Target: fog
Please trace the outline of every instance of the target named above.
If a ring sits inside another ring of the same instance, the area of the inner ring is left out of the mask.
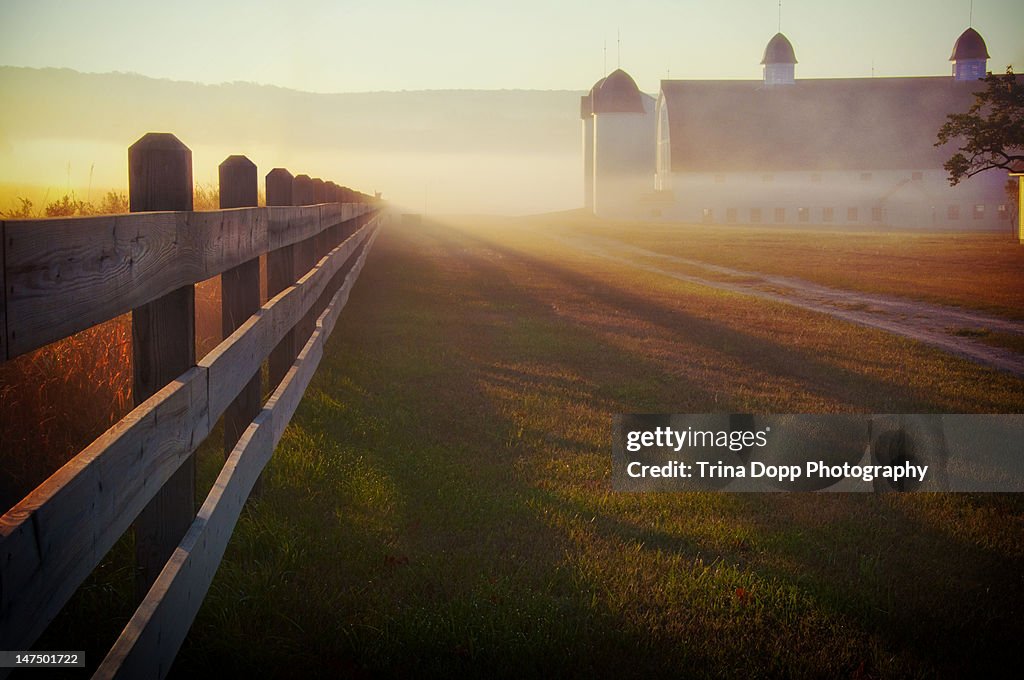
[[[218,165],[227,155],[243,153],[256,163],[262,176],[274,166],[336,182],[367,193],[379,191],[391,202],[415,212],[526,214],[579,207],[582,201],[578,109],[579,91],[438,91],[341,94],[314,94],[252,84],[198,85],[125,74],[83,74],[65,69],[0,68],[0,88],[5,94],[5,106],[0,113],[0,210],[8,210],[15,195],[27,196],[37,204],[72,190],[81,198],[127,187],[127,147],[147,131],[172,132],[192,149],[194,182],[215,185]]]

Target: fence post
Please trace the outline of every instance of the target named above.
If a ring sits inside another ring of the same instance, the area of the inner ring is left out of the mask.
[[[282,248],[269,252],[267,257],[268,277],[268,296],[272,298],[295,282],[296,277],[295,264],[295,245],[289,245]],[[269,358],[269,380],[271,390],[276,389],[295,360],[297,353],[294,329],[289,329],[282,340],[272,351]],[[267,174],[265,182],[266,192],[266,201],[268,206],[293,206],[292,193],[294,177],[285,168],[275,168]]]
[[[259,258],[255,257],[222,273],[221,278],[223,335],[227,337],[260,309],[260,275]],[[257,167],[246,156],[232,154],[219,165],[219,192],[221,209],[254,207],[258,205]],[[226,457],[230,453],[247,427],[260,412],[261,374],[259,369],[227,409],[224,418],[224,449]],[[251,492],[259,494],[259,479]]]
[[[301,278],[315,265],[315,247],[316,237],[312,236],[296,244],[296,278]],[[315,199],[314,181],[306,174],[295,176],[293,183],[292,197],[294,205],[303,206],[313,205]],[[295,339],[297,351],[301,351],[311,335],[314,328],[316,318],[314,314],[315,309],[311,309],[295,327],[296,335]]]
[[[335,183],[334,186],[334,201],[338,204],[339,216],[341,220],[337,226],[335,235],[336,245],[342,243],[345,239],[345,231],[346,227],[345,222],[345,211],[343,206],[344,200],[342,188],[341,186]]]
[[[195,364],[194,286],[188,285],[132,310],[133,368],[133,401],[138,405]],[[145,594],[195,518],[195,458],[190,456],[168,480],[135,520],[136,556],[136,590],[139,595]],[[128,149],[130,212],[161,211],[191,211],[193,207],[191,150],[170,133],[147,133]]]
[[[313,239],[314,262],[319,262],[329,251],[328,243],[330,236],[330,231],[323,228],[324,215],[328,208],[324,205],[327,201],[327,183],[320,178],[313,178],[313,185],[316,203],[320,205],[319,211],[321,226],[321,230]],[[315,325],[315,320],[320,316],[324,308],[324,294],[321,295],[313,306],[313,312],[310,324],[310,333]]]
[[[314,192],[312,180],[308,175],[302,174],[294,177],[292,193],[293,205],[297,206],[310,205],[314,204]]]
[[[355,230],[351,226],[351,208],[347,209],[343,208],[342,213],[343,217],[349,217],[342,224],[339,237],[343,241],[353,234]],[[343,186],[338,186],[338,200],[343,206],[351,202],[350,195],[350,188]]]
[[[340,244],[341,222],[332,227],[329,232],[329,245],[328,250],[331,250]],[[327,191],[326,200],[331,203],[340,203],[338,190],[339,186],[331,180],[327,184]],[[340,219],[340,204],[337,209]]]
[[[326,192],[327,186],[325,181],[318,177],[313,179],[314,202],[320,206],[319,211],[321,226],[322,227],[324,211],[325,209],[323,205],[327,202]],[[321,230],[313,239],[314,262],[318,262],[327,253],[326,244],[329,235],[325,230]],[[313,324],[322,311],[319,301],[314,305]]]

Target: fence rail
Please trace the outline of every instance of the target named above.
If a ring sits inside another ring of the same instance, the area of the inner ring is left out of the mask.
[[[7,221],[0,224],[5,242],[4,301],[8,317],[4,330],[7,360],[124,313],[182,287],[201,282],[270,251],[309,239],[330,226],[351,220],[362,204],[326,204],[296,207],[242,208],[218,211],[141,213],[110,216]]]
[[[137,558],[144,599],[99,670],[96,677],[165,677],[203,600],[242,509],[318,365],[326,341],[376,238],[382,213],[377,205],[346,188],[275,169],[267,175],[267,203],[325,200],[317,205],[244,207],[204,212],[182,210],[99,217],[2,222],[0,321],[3,327],[2,357],[9,359],[131,310],[135,361],[152,364],[135,369],[136,407],[0,518],[0,649],[28,649],[133,522],[140,548]],[[174,339],[188,347],[160,348],[169,342],[153,329],[192,313],[193,285],[220,273],[226,339],[196,363],[191,326]],[[197,515],[195,510],[193,454],[224,414],[226,463]],[[256,202],[255,167],[245,157],[231,156],[221,165],[221,203]],[[272,396],[259,405],[261,364],[269,358]],[[259,305],[259,257],[266,254],[269,301]],[[159,135],[159,151],[184,148]],[[169,374],[164,362],[182,368]],[[191,184],[190,152],[186,178]]]

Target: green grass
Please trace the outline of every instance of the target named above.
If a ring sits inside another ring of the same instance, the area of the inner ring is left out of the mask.
[[[1024,405],[1023,382],[905,340],[811,313],[655,276],[569,250],[505,223],[390,228],[377,242],[311,386],[265,475],[264,495],[247,506],[203,608],[172,672],[180,678],[230,671],[255,677],[559,676],[564,677],[924,677],[994,673],[1024,633],[1024,501],[1011,495],[617,494],[610,490],[611,413],[641,411],[1019,412]],[[73,604],[45,641],[71,648],[89,619]],[[88,586],[114,590],[115,573]]]

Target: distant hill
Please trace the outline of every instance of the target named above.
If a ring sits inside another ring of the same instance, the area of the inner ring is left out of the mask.
[[[79,167],[102,163],[95,158],[74,158],[82,144],[96,157],[122,151],[145,131],[171,131],[198,154],[204,148],[251,154],[257,149],[265,158],[254,158],[258,165],[307,161],[297,172],[317,172],[358,177],[365,171],[367,181],[386,192],[405,194],[406,202],[429,202],[429,194],[437,194],[441,209],[459,209],[458,196],[474,197],[466,209],[510,211],[498,194],[515,190],[528,203],[524,210],[574,207],[579,201],[579,95],[576,91],[470,90],[317,94],[249,83],[211,85],[156,79],[134,74],[86,74],[67,69],[39,69],[2,66],[0,74],[4,105],[0,110],[0,181],[38,181],[24,174],[40,174],[39,161],[20,155],[53,153],[58,172],[71,162]],[[378,162],[390,157],[392,187]],[[196,168],[196,176],[212,176],[212,170]],[[495,202],[480,200],[493,190]],[[103,172],[125,173],[113,167]]]

